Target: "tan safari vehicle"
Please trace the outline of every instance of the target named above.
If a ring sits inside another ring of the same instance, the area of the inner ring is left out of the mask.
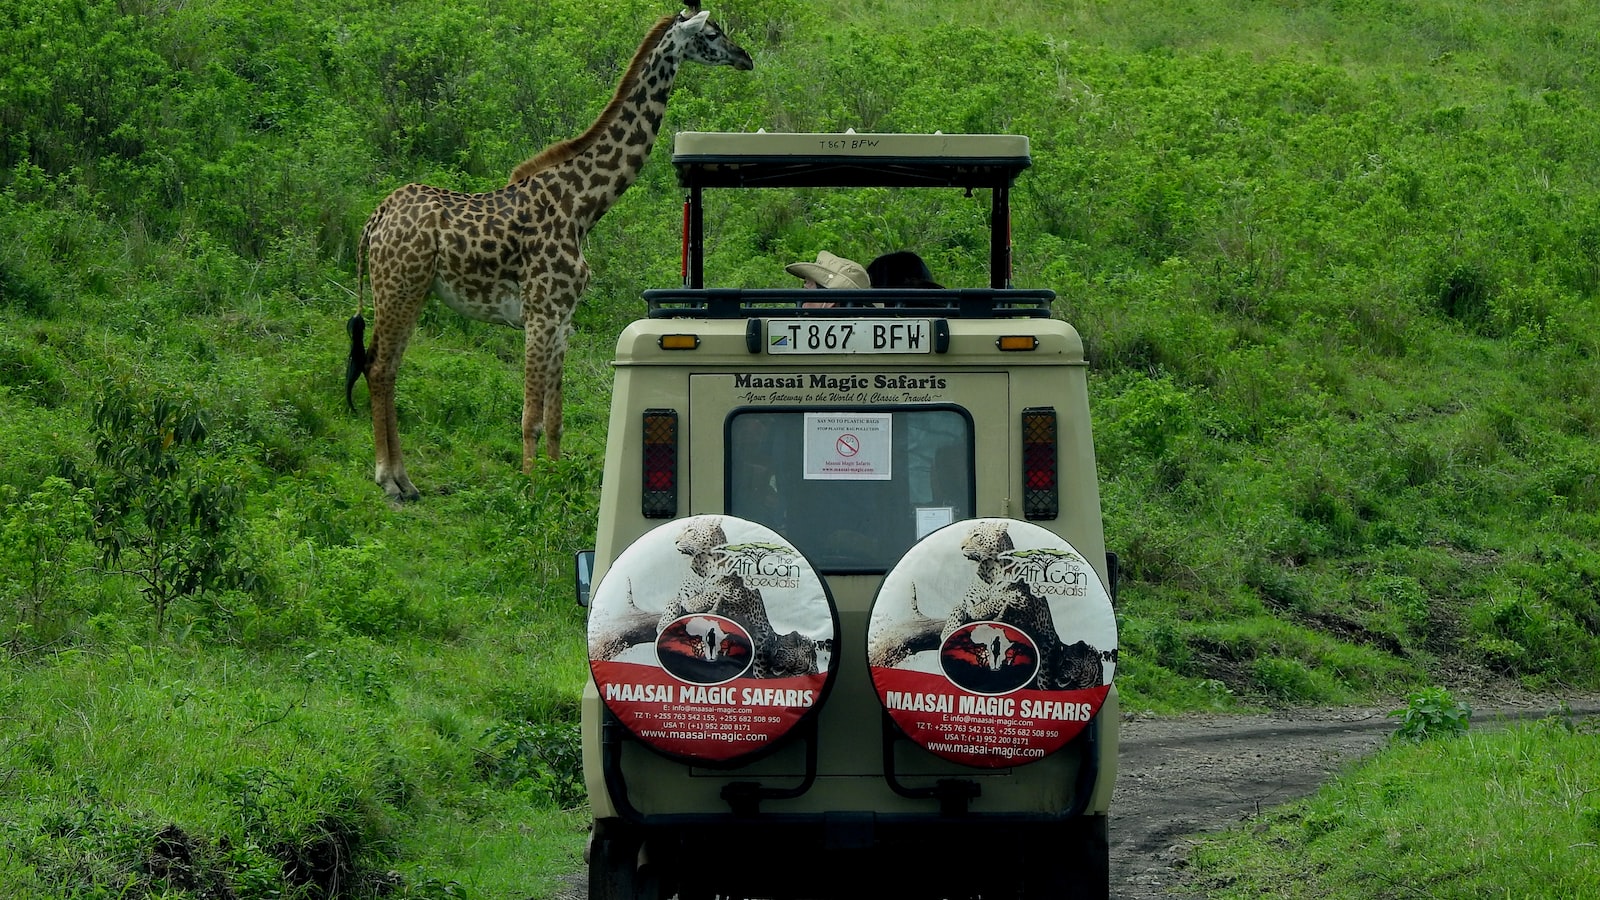
[[[1052,291],[1010,285],[1009,190],[1031,163],[1028,138],[1020,135],[679,133],[672,157],[686,197],[682,287],[643,291],[649,314],[625,328],[618,341],[596,548],[578,555],[578,601],[586,606],[591,676],[581,704],[584,769],[594,828],[587,849],[590,900],[733,898],[1107,898],[1107,820],[1117,762],[1115,557],[1104,548],[1082,341],[1070,323],[1051,317]],[[819,292],[705,285],[705,190],[864,187],[950,190],[989,206],[991,267],[987,286],[823,291],[833,307],[801,306]]]

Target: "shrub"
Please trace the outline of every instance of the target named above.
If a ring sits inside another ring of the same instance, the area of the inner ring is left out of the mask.
[[[0,499],[8,513],[0,522],[0,593],[16,600],[10,640],[15,650],[22,641],[24,632],[39,629],[48,617],[51,605],[60,595],[71,563],[68,553],[74,541],[82,538],[89,521],[89,491],[75,490],[62,478],[49,478],[34,492],[24,499],[10,485],[0,485]]]
[[[163,633],[168,608],[174,600],[208,591],[250,586],[254,576],[241,562],[233,537],[242,504],[241,478],[188,451],[205,441],[207,415],[192,402],[155,394],[146,396],[123,382],[107,385],[93,411],[97,470],[93,476],[92,537],[101,549],[103,567],[135,578],[153,613],[155,634]]]
[[[47,318],[51,311],[53,297],[50,291],[27,273],[10,265],[0,258],[0,309],[10,308],[38,318]]]
[[[1329,692],[1316,673],[1299,660],[1266,656],[1255,659],[1251,666],[1251,676],[1263,691],[1275,699],[1292,703],[1305,703],[1327,698]]]
[[[492,727],[485,732],[490,752],[485,767],[506,784],[529,779],[563,809],[574,808],[584,801],[584,784],[579,730],[577,724],[569,722],[540,723],[508,721]]]
[[[1461,734],[1468,730],[1471,711],[1467,704],[1457,701],[1445,688],[1434,686],[1407,694],[1407,707],[1389,712],[1390,717],[1402,717],[1394,738],[1421,741],[1437,737]]]
[[[1196,419],[1195,402],[1191,395],[1168,378],[1129,377],[1125,390],[1103,403],[1104,414],[1099,417],[1096,448],[1107,471],[1116,472],[1137,468],[1141,460],[1159,460],[1180,450],[1194,430]]]
[[[356,547],[329,547],[310,555],[308,574],[314,576],[309,597],[332,620],[349,633],[370,636],[391,635],[414,621],[409,604],[409,593],[399,579],[393,575],[387,548],[380,542]]]
[[[67,393],[64,369],[59,354],[40,340],[15,340],[8,334],[0,338],[0,388],[8,391],[18,399],[23,399],[45,408],[57,407]],[[5,285],[0,282],[0,303],[4,302]],[[5,273],[0,269],[0,280]]]

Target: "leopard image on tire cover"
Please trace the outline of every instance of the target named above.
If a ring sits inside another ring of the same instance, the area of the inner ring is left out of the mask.
[[[1109,693],[1117,657],[1116,623],[1110,599],[1094,568],[1067,540],[1038,525],[1005,517],[953,522],[913,545],[885,578],[873,602],[867,631],[868,668],[879,700],[905,736],[938,756],[975,767],[996,768],[1026,764],[1057,751],[1090,723]]]
[[[700,515],[660,524],[625,549],[595,587],[590,605],[587,629],[590,669],[605,707],[643,744],[668,757],[709,765],[742,763],[780,746],[788,735],[820,710],[833,681],[838,615],[830,594],[812,566],[795,547],[767,526],[729,515]]]

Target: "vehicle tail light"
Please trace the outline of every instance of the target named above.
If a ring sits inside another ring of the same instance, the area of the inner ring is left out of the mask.
[[[1055,519],[1058,515],[1059,498],[1057,431],[1057,412],[1051,407],[1024,408],[1021,415],[1022,436],[1023,504],[1025,518],[1029,520]]]
[[[641,503],[642,514],[646,518],[673,518],[677,511],[677,447],[678,413],[670,409],[646,409],[643,414],[643,461]]]

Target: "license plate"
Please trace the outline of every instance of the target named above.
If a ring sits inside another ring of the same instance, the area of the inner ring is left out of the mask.
[[[932,329],[929,320],[854,320],[772,319],[767,322],[767,354],[830,354],[877,353],[881,354],[930,353]]]

